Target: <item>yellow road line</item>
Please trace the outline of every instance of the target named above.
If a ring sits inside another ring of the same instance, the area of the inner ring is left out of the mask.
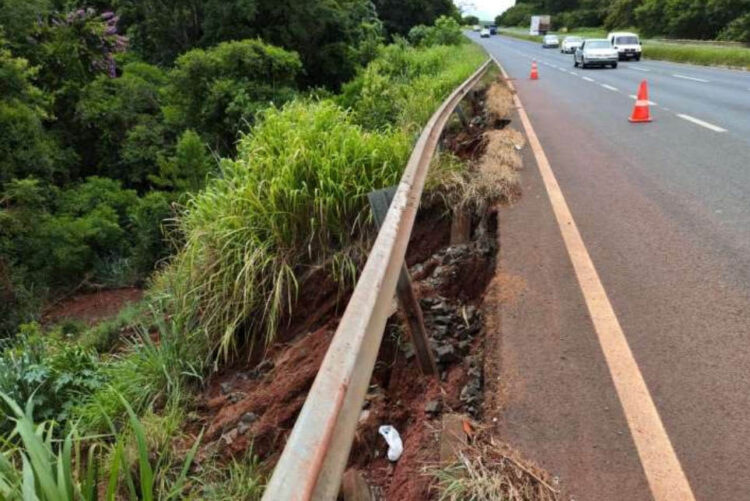
[[[497,60],[493,58],[513,92],[514,100],[538,166],[565,244],[573,266],[611,375],[652,494],[656,501],[694,501],[694,495],[662,422],[658,412],[594,265],[584,243],[540,142],[507,74]]]

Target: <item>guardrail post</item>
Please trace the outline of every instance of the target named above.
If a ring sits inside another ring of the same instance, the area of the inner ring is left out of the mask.
[[[437,368],[426,331],[422,310],[413,288],[408,270],[405,263],[401,267],[396,290],[398,299],[406,320],[407,327],[421,372],[425,375],[434,376],[438,374]],[[380,229],[396,191],[395,187],[369,192],[368,198],[376,224]]]

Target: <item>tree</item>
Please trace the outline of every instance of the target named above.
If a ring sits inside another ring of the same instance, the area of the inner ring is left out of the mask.
[[[60,146],[45,132],[44,121],[49,119],[50,99],[32,82],[36,75],[36,69],[30,67],[27,60],[15,57],[4,47],[5,41],[0,38],[0,189],[12,179],[32,175],[51,180],[59,167],[57,163],[61,155]]]
[[[470,26],[477,25],[481,22],[480,21],[478,17],[473,15],[468,15],[464,17],[463,16],[462,23],[464,25],[468,25]]]
[[[504,12],[504,13],[496,17],[495,23],[500,26],[528,26],[530,23],[530,19],[533,14],[537,14],[538,8],[536,4],[524,3],[518,3]]]
[[[612,3],[607,12],[607,15],[604,21],[604,25],[608,30],[619,28],[629,27],[635,25],[635,10],[642,2],[642,0],[617,0]]]
[[[90,145],[82,155],[85,164],[93,167],[86,175],[96,174],[122,180],[127,186],[142,189],[147,188],[147,176],[156,172],[157,158],[178,133],[167,134],[161,113],[162,101],[161,91],[167,82],[167,76],[160,68],[141,62],[134,62],[125,65],[119,78],[111,78],[107,75],[100,75],[85,87],[76,107],[76,122],[87,138],[85,142]]]
[[[164,109],[167,126],[179,129],[191,128],[199,132],[205,141],[214,149],[223,154],[233,151],[238,132],[253,122],[256,114],[272,104],[280,105],[289,100],[295,95],[296,79],[302,67],[298,54],[265,43],[259,40],[245,40],[233,42],[225,42],[207,50],[194,49],[180,56],[169,74],[169,85],[166,90],[167,104]]]
[[[149,176],[153,182],[159,186],[165,187],[182,191],[196,192],[203,188],[210,172],[215,164],[202,139],[195,131],[188,129],[181,136],[176,146],[174,155],[170,157],[160,157],[159,162],[159,176]]]
[[[227,41],[233,41],[258,37],[267,42],[298,53],[305,68],[298,76],[303,84],[314,86],[324,85],[334,89],[354,75],[363,50],[371,46],[373,26],[379,26],[377,16],[369,0],[181,0],[117,0],[118,11],[136,52],[147,61],[158,64],[171,64],[180,54],[195,48],[206,48]],[[449,4],[451,0],[438,0]]]
[[[460,26],[456,20],[447,16],[442,16],[435,21],[435,26],[429,26],[419,25],[414,27],[409,31],[408,38],[411,43],[416,46],[451,45],[458,45],[464,41]]]
[[[395,34],[406,35],[413,26],[420,25],[432,25],[439,16],[443,15],[454,17],[459,15],[458,10],[451,0],[374,0],[378,15],[383,22],[387,32],[391,35]]]

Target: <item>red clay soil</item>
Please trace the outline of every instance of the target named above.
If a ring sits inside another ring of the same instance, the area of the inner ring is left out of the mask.
[[[42,316],[42,322],[46,324],[57,323],[64,320],[76,320],[91,325],[115,315],[128,304],[139,302],[144,292],[138,288],[130,287],[89,292],[77,294],[63,300],[51,306]]]
[[[388,499],[429,500],[431,479],[422,473],[423,465],[437,461],[439,451],[436,433],[442,412],[468,410],[461,394],[470,378],[470,366],[481,368],[481,362],[469,362],[482,348],[482,338],[478,328],[463,327],[459,309],[468,305],[475,310],[481,301],[483,290],[494,270],[494,251],[488,253],[486,246],[474,244],[447,248],[450,228],[437,212],[419,217],[414,234],[409,259],[423,306],[426,324],[437,346],[451,344],[457,350],[455,355],[439,363],[442,377],[429,379],[421,375],[401,331],[402,324],[397,316],[390,320],[384,336],[370,388],[350,456],[350,464],[365,472],[369,483]],[[339,320],[340,308],[327,292],[314,301],[322,311],[318,315],[309,304],[303,307],[319,326],[307,330],[290,341],[274,345],[266,354],[266,361],[258,365],[249,363],[229,368],[214,376],[198,402],[197,418],[192,431],[205,427],[204,445],[197,458],[199,462],[212,457],[220,461],[232,457],[241,457],[250,447],[255,454],[272,465],[284,444],[316,375]],[[406,450],[394,466],[385,457],[386,443],[378,433],[378,426],[391,423],[401,433]],[[468,274],[459,281],[468,290],[459,290],[446,284],[462,267]],[[439,401],[440,411],[427,414],[425,406]],[[446,328],[440,326],[449,316],[452,323]],[[455,292],[455,296],[445,297],[442,292]],[[448,333],[441,336],[432,333],[442,330]]]
[[[229,370],[216,376],[205,392],[199,404],[200,425],[207,427],[204,441],[209,442],[217,441],[224,455],[240,455],[252,445],[254,454],[265,458],[280,450],[300,410],[334,333],[336,322],[332,323],[316,331],[300,337],[291,343],[275,346],[268,354],[267,360],[274,360],[273,364],[266,361],[254,370]]]

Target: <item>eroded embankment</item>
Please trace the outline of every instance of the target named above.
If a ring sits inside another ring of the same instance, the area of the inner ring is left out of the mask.
[[[498,207],[520,196],[518,177],[522,166],[519,153],[525,138],[509,126],[513,110],[510,91],[492,75],[471,92],[446,130],[428,181],[428,189],[416,222],[406,260],[424,313],[425,324],[439,369],[439,378],[422,377],[400,314],[393,315],[387,325],[371,384],[362,410],[350,458],[348,470],[364,480],[373,499],[421,500],[436,497],[448,471],[474,493],[482,487],[470,483],[465,471],[479,452],[493,458],[484,474],[488,479],[511,478],[497,484],[501,491],[534,494],[510,499],[535,499],[536,493],[546,493],[545,474],[514,459],[482,429],[485,345],[487,336],[485,293],[495,273],[498,248],[497,223]],[[206,426],[206,443],[198,457],[199,461],[242,455],[250,448],[270,467],[280,452],[318,370],[348,297],[323,276],[309,282],[316,286],[302,292],[296,315],[263,363],[231,367],[216,375],[200,399],[194,426]],[[461,416],[464,449],[441,456],[443,416]],[[387,447],[377,428],[385,423],[396,427],[404,442],[404,453],[394,464],[385,457]]]

